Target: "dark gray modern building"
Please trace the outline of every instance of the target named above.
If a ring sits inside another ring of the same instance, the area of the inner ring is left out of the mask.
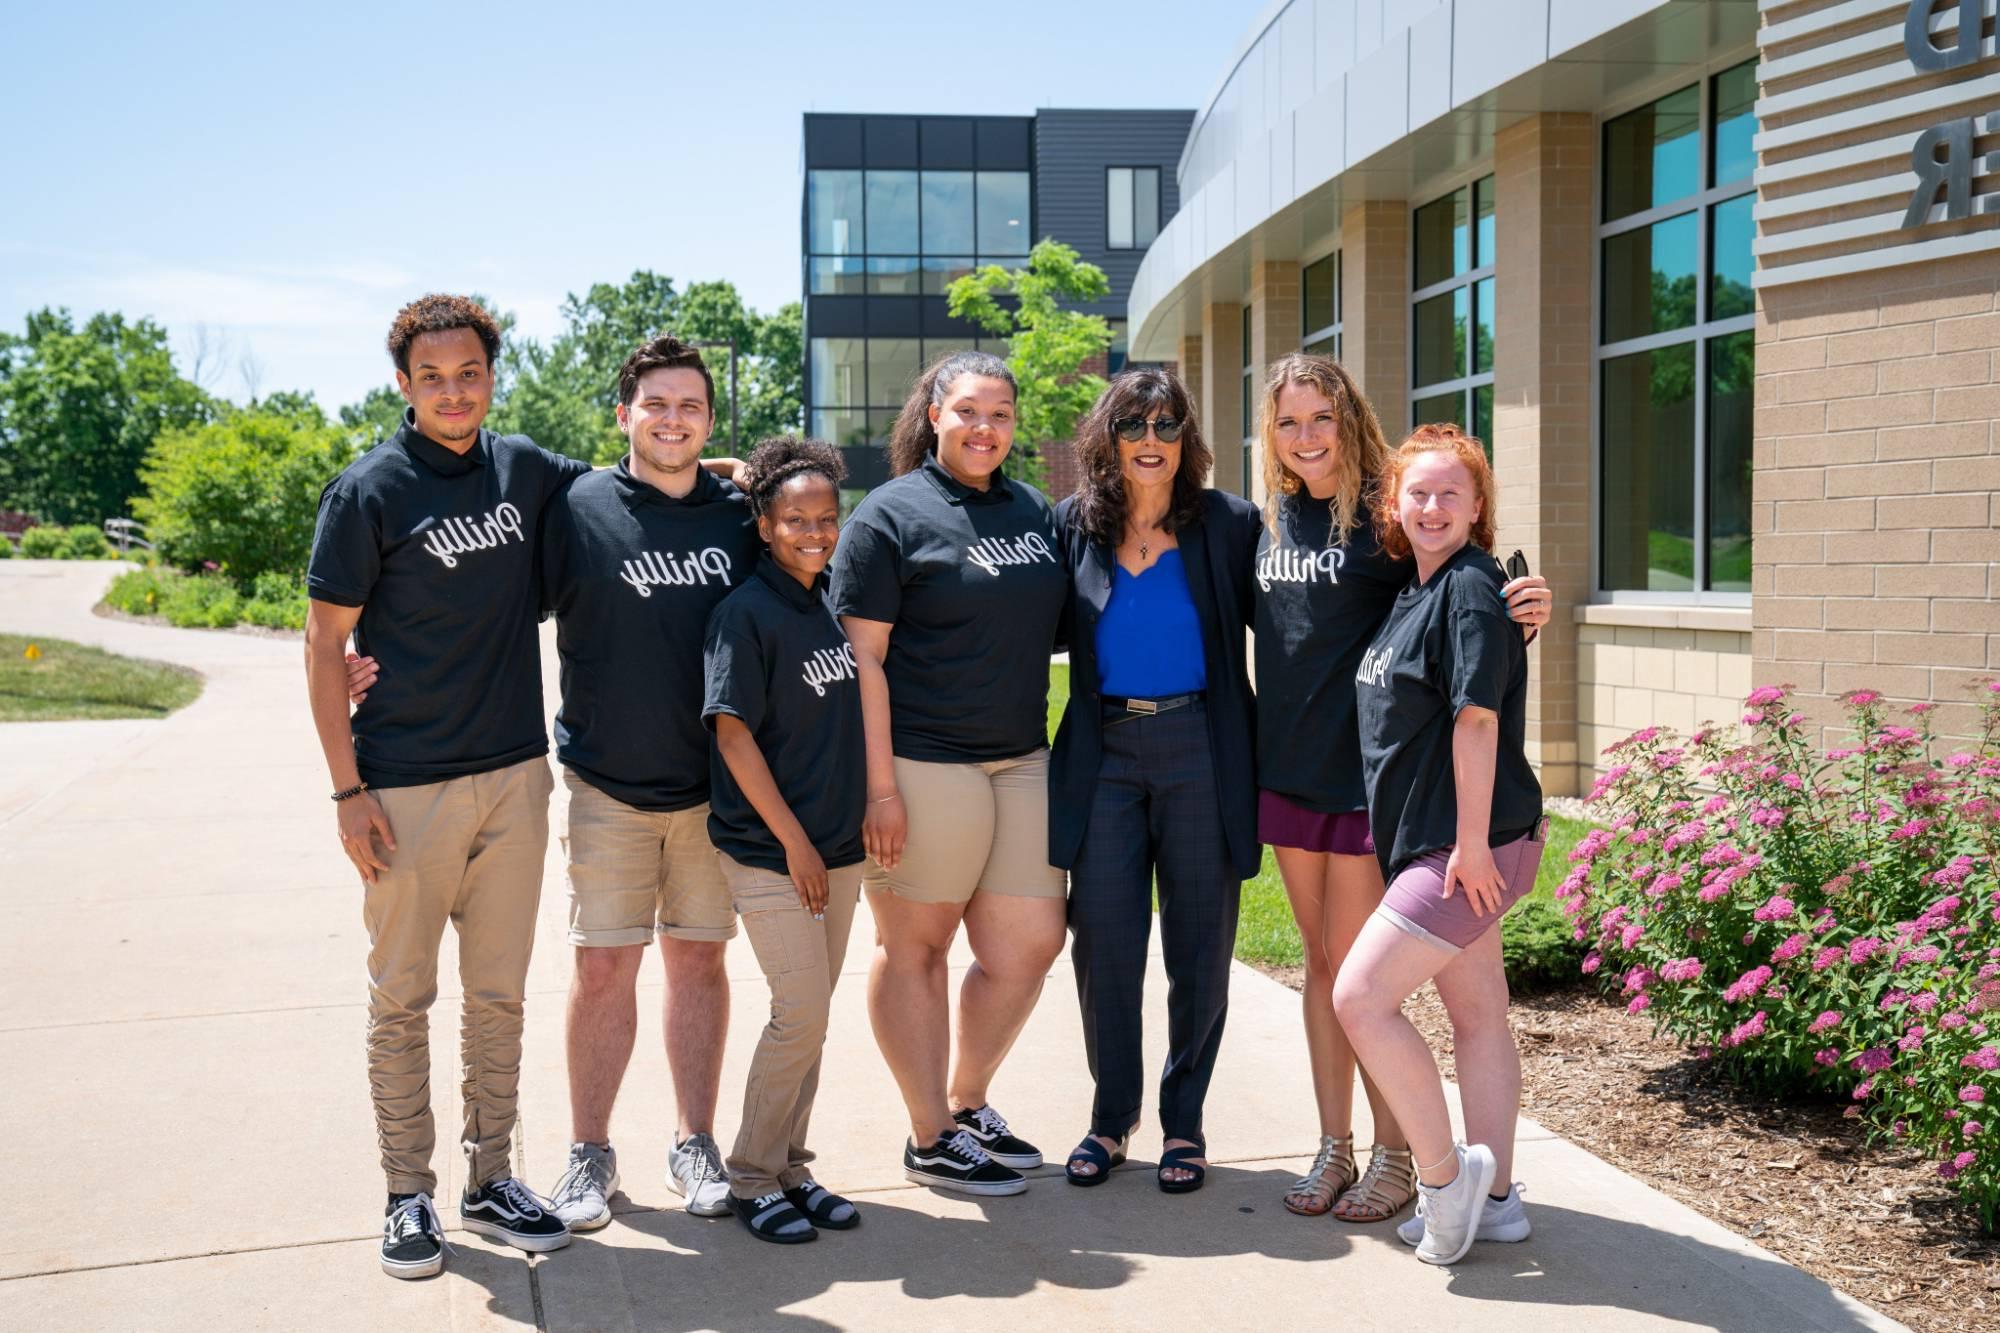
[[[809,114],[804,117],[802,248],[808,425],[812,433],[845,446],[853,485],[866,488],[887,477],[881,446],[920,367],[941,351],[978,345],[1005,354],[1005,342],[949,315],[944,291],[952,280],[983,264],[1021,265],[1038,238],[1060,239],[1107,273],[1112,291],[1088,309],[1111,320],[1120,335],[1111,352],[1111,370],[1123,362],[1125,313],[1134,275],[1149,246],[1179,207],[1175,169],[1195,114],[1191,111],[1043,110],[1030,117],[987,117]]]

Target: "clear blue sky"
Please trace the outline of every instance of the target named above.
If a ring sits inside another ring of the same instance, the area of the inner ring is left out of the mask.
[[[800,114],[809,110],[1025,115],[1040,106],[1197,107],[1209,94],[1262,0],[1174,0],[1120,6],[1025,0],[1002,4],[818,3],[601,4],[591,0],[453,6],[72,3],[10,4],[0,43],[0,327],[19,333],[26,312],[48,304],[152,316],[167,326],[184,361],[200,323],[227,354],[208,387],[241,400],[244,355],[255,358],[262,390],[311,389],[330,410],[390,376],[380,339],[396,306],[426,289],[480,290],[546,338],[564,293],[648,267],[683,281],[726,277],[764,311],[799,296]]]

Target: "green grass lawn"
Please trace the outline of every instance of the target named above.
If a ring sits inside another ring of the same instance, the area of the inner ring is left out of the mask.
[[[1503,943],[1510,979],[1518,990],[1574,979],[1583,949],[1570,939],[1570,928],[1553,900],[1553,889],[1570,871],[1567,854],[1589,827],[1583,822],[1552,815],[1547,846],[1534,889],[1503,921]],[[1259,875],[1244,884],[1235,954],[1241,961],[1262,966],[1299,966],[1303,960],[1302,945],[1272,852],[1266,847]],[[1048,724],[1052,739],[1069,694],[1069,668],[1065,665],[1051,665]]]
[[[161,718],[191,703],[202,692],[201,678],[194,672],[162,663],[124,657],[61,640],[0,634],[0,721]],[[28,660],[31,643],[40,652],[39,660]]]

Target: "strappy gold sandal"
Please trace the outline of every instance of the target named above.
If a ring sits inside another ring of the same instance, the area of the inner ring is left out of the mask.
[[[1370,1162],[1365,1172],[1333,1205],[1333,1214],[1341,1220],[1356,1223],[1373,1223],[1391,1219],[1416,1197],[1418,1181],[1411,1151],[1407,1149],[1390,1149],[1376,1143],[1371,1148]]]
[[[1333,1205],[1336,1197],[1353,1185],[1357,1177],[1357,1167],[1352,1151],[1352,1136],[1323,1135],[1314,1162],[1306,1175],[1294,1182],[1283,1201],[1285,1207],[1296,1214],[1307,1216],[1325,1215]]]

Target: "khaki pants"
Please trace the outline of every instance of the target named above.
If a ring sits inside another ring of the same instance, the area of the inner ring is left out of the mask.
[[[365,890],[364,919],[370,936],[368,1062],[382,1163],[391,1193],[437,1191],[430,1163],[436,1141],[431,1106],[428,1010],[436,997],[439,948],[447,920],[458,929],[462,992],[462,1140],[471,1157],[468,1189],[511,1175],[510,1144],[516,1116],[525,983],[534,937],[548,832],[548,801],[554,782],[545,757],[490,772],[419,786],[377,790],[398,846],[384,857],[390,868]]]
[[[735,905],[771,991],[770,1020],[762,1031],[750,1065],[739,1132],[726,1165],[733,1194],[750,1199],[801,1184],[814,1157],[804,1144],[819,1079],[831,997],[839,976],[859,896],[861,865],[829,871],[829,897],[823,921],[816,921],[802,905],[787,875],[742,865],[719,853]]]

